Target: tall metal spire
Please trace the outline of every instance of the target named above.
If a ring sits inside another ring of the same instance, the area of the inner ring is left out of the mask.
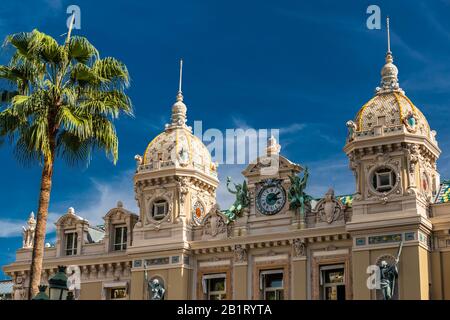
[[[390,32],[389,19],[389,15],[387,18],[387,52],[390,53],[391,53],[390,46]]]
[[[171,128],[181,126],[185,126],[186,120],[186,116],[187,108],[183,101],[182,88],[182,77],[183,61],[184,60],[180,59],[179,81],[178,94],[177,92],[176,102],[173,104],[172,109],[172,119],[171,124],[166,128]]]
[[[375,88],[378,94],[395,91],[404,91],[399,87],[398,78],[398,71],[397,67],[393,63],[394,59],[391,51],[390,38],[390,21],[388,16],[386,20],[387,38],[387,52],[385,58],[385,64],[381,71],[381,80],[380,87]]]
[[[180,65],[179,80],[179,88],[178,92],[181,93],[182,93],[182,73],[183,65],[183,61],[184,60],[180,59]]]
[[[183,61],[184,60],[180,59],[180,63],[179,80],[179,85],[177,97],[177,101],[183,101],[182,88],[182,77]]]

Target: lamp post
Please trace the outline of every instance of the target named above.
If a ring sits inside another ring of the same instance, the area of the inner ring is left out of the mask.
[[[68,291],[68,287],[67,284],[68,278],[66,274],[66,267],[64,266],[58,266],[58,272],[52,277],[48,280],[49,286],[49,299],[52,300],[67,300]]]
[[[49,298],[45,291],[46,291],[47,287],[46,285],[40,285],[38,286],[39,290],[39,293],[31,300],[49,300]]]

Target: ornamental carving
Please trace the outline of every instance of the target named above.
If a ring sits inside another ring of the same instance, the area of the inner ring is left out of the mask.
[[[158,189],[153,191],[151,195],[147,196],[146,200],[147,206],[146,220],[146,224],[155,224],[158,226],[163,222],[170,222],[171,220],[173,209],[173,199],[174,195],[173,191],[169,191],[164,189]],[[154,219],[152,215],[153,205],[155,201],[161,199],[167,201],[167,211],[166,215],[163,219],[159,220]]]
[[[393,159],[388,156],[390,155],[378,153],[376,157],[375,161],[369,164],[365,167],[366,177],[366,184],[368,187],[366,193],[366,198],[371,198],[376,197],[380,202],[387,203],[389,200],[389,196],[394,194],[401,195],[401,187],[400,160],[396,158]],[[392,184],[389,190],[380,191],[375,188],[374,184],[376,172],[380,170],[389,170],[393,173],[392,178]]]
[[[219,211],[217,206],[214,206],[210,211],[203,221],[203,233],[202,240],[206,239],[215,238],[227,238],[228,234],[228,230],[226,222],[227,218]]]
[[[350,153],[349,156],[349,167],[352,171],[354,175],[356,184],[356,189],[355,198],[359,198],[361,194],[359,171],[361,164],[361,162],[360,157],[355,155],[355,153]]]
[[[297,257],[302,257],[306,256],[306,245],[304,239],[300,239],[298,238],[293,240],[293,248],[294,256]]]
[[[414,176],[415,168],[420,159],[420,154],[418,145],[413,144],[409,144],[406,150],[406,151],[408,163],[408,170],[410,174],[413,178]]]
[[[246,262],[247,260],[247,250],[245,249],[245,245],[235,245],[234,252],[234,262],[239,263]]]
[[[318,222],[326,222],[329,224],[341,218],[344,211],[342,204],[336,200],[334,193],[334,189],[330,188],[323,199],[318,203],[316,208],[317,214],[317,218]]]
[[[176,178],[177,189],[179,196],[179,198],[180,206],[182,210],[180,211],[183,211],[186,198],[187,195],[189,191],[190,181],[191,180],[187,177],[182,177],[182,176]]]
[[[417,129],[417,125],[419,120],[418,116],[410,110],[407,114],[405,118],[404,117],[403,122],[407,130],[412,133],[416,133]],[[420,130],[423,131],[423,130],[424,129]]]

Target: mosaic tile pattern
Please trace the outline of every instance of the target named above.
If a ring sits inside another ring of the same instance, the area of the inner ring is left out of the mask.
[[[436,203],[446,203],[450,201],[450,181],[448,180],[449,181],[444,181],[441,185],[437,196],[435,202]]]

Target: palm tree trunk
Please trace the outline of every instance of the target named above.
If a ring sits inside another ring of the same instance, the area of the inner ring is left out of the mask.
[[[39,203],[33,248],[30,275],[30,283],[28,293],[28,299],[32,299],[39,291],[38,289],[41,279],[42,267],[45,242],[46,228],[52,181],[53,167],[53,158],[50,156],[45,159],[42,173]]]

